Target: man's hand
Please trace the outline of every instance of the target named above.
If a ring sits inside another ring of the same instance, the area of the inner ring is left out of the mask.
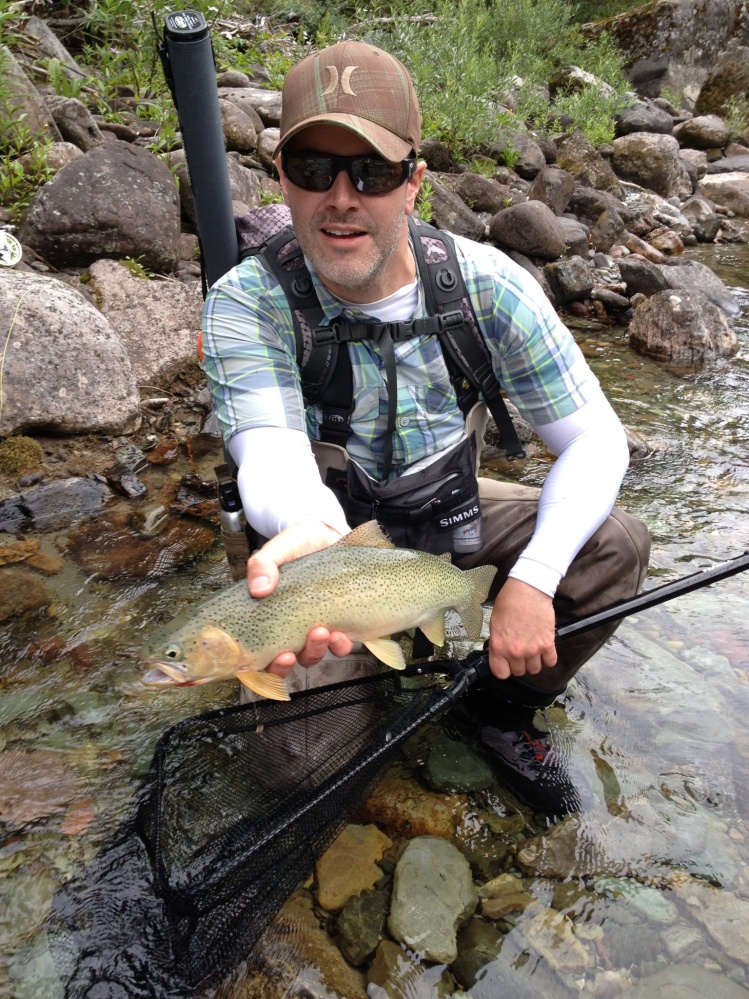
[[[320,521],[302,521],[286,528],[251,556],[248,562],[248,586],[251,596],[258,599],[268,596],[276,587],[279,577],[279,566],[303,556],[328,547],[340,539],[339,532]],[[290,650],[279,654],[266,670],[282,677],[286,677],[296,663],[306,667],[314,665],[330,650],[334,655],[341,656],[349,654],[353,647],[352,642],[342,632],[330,632],[323,626],[312,629],[302,650],[295,652]]]
[[[539,673],[543,667],[553,667],[557,661],[554,637],[555,625],[555,616],[551,597],[526,582],[509,577],[495,599],[490,621],[489,662],[492,673],[499,679]]]

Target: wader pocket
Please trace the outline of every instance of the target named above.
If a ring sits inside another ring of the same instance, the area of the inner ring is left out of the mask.
[[[476,473],[476,442],[473,434],[422,471],[381,483],[374,481],[353,461],[349,461],[345,473],[330,470],[327,484],[339,494],[349,524],[353,527],[372,519],[377,519],[397,546],[416,549],[438,555],[447,552],[458,555],[479,550],[484,543]]]

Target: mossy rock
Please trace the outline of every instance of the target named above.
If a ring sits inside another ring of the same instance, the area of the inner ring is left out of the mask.
[[[43,449],[37,441],[27,436],[11,436],[0,442],[0,474],[12,477],[19,477],[36,469],[41,465],[43,458]]]

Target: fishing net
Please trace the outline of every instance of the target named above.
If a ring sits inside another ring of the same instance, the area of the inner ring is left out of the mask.
[[[265,701],[189,720],[171,730],[159,745],[154,763],[155,788],[140,810],[139,829],[152,857],[156,891],[164,902],[174,956],[187,982],[194,985],[246,956],[280,906],[310,871],[406,737],[446,702],[443,689],[389,672],[355,681],[316,689],[297,695],[291,704]]]

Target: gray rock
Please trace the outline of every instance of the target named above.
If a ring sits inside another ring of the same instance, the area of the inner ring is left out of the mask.
[[[119,262],[103,259],[93,264],[89,270],[100,309],[120,338],[127,352],[135,379],[140,384],[157,384],[173,377],[197,356],[197,333],[201,325],[202,299],[198,283],[187,284],[175,281],[146,280],[134,276]]]
[[[710,114],[719,115],[724,113],[727,103],[734,97],[744,98],[749,90],[749,49],[746,44],[749,39],[744,32],[743,44],[730,46],[727,50],[721,51],[714,63],[709,69],[696,101],[695,113],[701,115]]]
[[[562,216],[567,209],[576,185],[573,175],[557,166],[547,166],[543,167],[534,179],[528,192],[528,199],[541,201],[545,204],[558,216]]]
[[[713,209],[712,203],[700,195],[695,195],[682,205],[682,214],[689,220],[694,234],[700,242],[713,242],[718,234],[722,224],[722,218]]]
[[[736,300],[721,279],[707,265],[695,260],[678,259],[666,265],[657,265],[670,288],[702,294],[727,315],[734,316],[739,314],[740,308]]]
[[[565,244],[565,252],[568,257],[578,256],[579,257],[587,257],[589,246],[590,229],[580,221],[568,216],[561,216],[559,222],[564,236]]]
[[[246,210],[260,205],[262,189],[258,176],[239,162],[237,153],[228,153],[227,164],[232,201],[243,205]],[[179,183],[179,196],[182,212],[195,224],[196,220],[192,188],[183,150],[176,150],[169,155],[169,165],[176,173]],[[260,133],[259,141],[261,142],[264,133]]]
[[[745,218],[749,217],[749,175],[742,172],[733,172],[725,174],[708,175],[699,183],[698,191],[717,204],[731,210],[738,216]]]
[[[461,174],[448,175],[441,178],[475,213],[486,212],[493,215],[520,199],[518,194],[496,180],[470,171]]]
[[[407,995],[410,999],[449,999],[454,993],[454,983],[448,970],[442,965],[428,967],[415,956],[389,940],[383,940],[379,946],[374,960],[367,973],[367,996],[371,999],[401,999]]]
[[[251,117],[250,108],[260,118],[262,125],[278,127],[280,123],[281,111],[281,92],[262,89],[253,87],[227,88],[222,87],[218,89],[219,97],[229,100]]]
[[[15,271],[4,274],[0,287],[0,324],[5,330],[14,327],[6,355],[3,382],[4,397],[0,429],[0,436],[36,429],[64,433],[102,432],[127,433],[138,428],[140,421],[139,393],[129,358],[121,340],[105,317],[78,292],[52,277]]]
[[[630,343],[639,353],[674,365],[688,368],[702,365],[705,361],[733,353],[738,347],[736,334],[729,326],[723,313],[701,293],[679,290],[671,290],[657,293],[637,305],[629,329]]]
[[[58,128],[63,138],[85,152],[103,144],[105,140],[97,124],[88,108],[78,99],[54,95],[47,98],[47,104],[51,111]]]
[[[670,287],[667,279],[659,266],[644,260],[625,256],[618,261],[621,278],[625,282],[627,294],[631,297],[637,294],[650,296],[658,292],[663,291]]]
[[[429,169],[434,172],[450,172],[454,166],[454,162],[452,153],[446,144],[436,139],[426,139],[422,141],[419,153],[420,158],[426,161]]]
[[[280,139],[280,129],[271,127],[265,129],[259,134],[257,144],[257,154],[263,166],[271,173],[275,170],[273,159],[276,147]]]
[[[540,146],[527,132],[519,131],[511,131],[502,135],[490,146],[488,151],[490,156],[502,163],[506,151],[512,158],[512,169],[522,178],[533,179],[546,164],[546,158]]]
[[[700,115],[680,123],[674,127],[673,134],[681,146],[698,150],[719,149],[726,145],[729,137],[729,130],[724,120],[716,115]]]
[[[56,58],[61,64],[62,72],[71,80],[84,80],[86,73],[77,64],[67,49],[60,41],[46,22],[39,17],[31,16],[21,24],[23,33],[33,38],[39,51],[49,58]]]
[[[451,793],[465,793],[481,790],[489,786],[494,780],[493,773],[484,761],[478,758],[471,750],[465,742],[450,739],[443,735],[431,746],[424,770],[424,776],[431,789]]]
[[[474,911],[478,902],[478,895],[472,881],[469,864],[457,848],[445,840],[430,836],[422,836],[410,841],[399,859],[394,876],[393,897],[388,923],[389,930],[393,937],[430,961],[450,963],[457,957],[457,930]]]
[[[607,208],[598,218],[590,230],[590,244],[598,251],[606,253],[617,243],[626,229],[625,224],[618,212]]]
[[[559,304],[567,304],[573,301],[582,301],[590,295],[594,284],[592,270],[587,261],[578,256],[573,256],[568,259],[549,263],[544,268],[544,272],[554,293],[556,300]]]
[[[436,175],[426,170],[424,177],[432,186],[433,192],[431,202],[434,215],[434,222],[438,227],[474,240],[480,240],[484,238],[485,232],[485,225],[477,215]]]
[[[674,126],[672,115],[666,111],[646,101],[638,101],[638,102],[622,110],[617,117],[616,124],[617,135],[621,136],[635,132],[647,132],[659,134],[671,134]]]
[[[652,190],[666,198],[674,196],[679,192],[683,169],[679,160],[679,144],[673,136],[640,132],[630,134],[615,140],[612,166],[618,177]]]
[[[627,991],[627,999],[749,999],[749,991],[731,980],[725,975],[712,972],[696,964],[681,964],[671,966],[644,979]]]
[[[219,99],[219,106],[222,129],[227,150],[243,153],[248,153],[254,151],[257,145],[257,131],[247,114],[233,103]]]
[[[86,265],[103,256],[118,258],[129,256],[159,273],[171,273],[178,259],[180,227],[179,200],[174,180],[168,168],[157,156],[138,146],[115,141],[94,148],[61,170],[34,196],[18,233],[19,239],[51,262],[66,266]]]
[[[602,213],[607,211],[616,213],[626,225],[630,220],[631,214],[628,207],[622,199],[624,192],[620,185],[619,190],[622,197],[616,196],[609,192],[600,190],[584,185],[578,185],[574,191],[567,210],[591,228],[596,224]]]
[[[707,165],[705,174],[749,173],[749,155],[745,153],[741,153],[716,159],[712,159]]]
[[[5,123],[20,120],[32,139],[43,139],[50,138],[54,141],[59,141],[61,137],[50,111],[43,99],[10,50],[4,46],[0,46],[0,70],[2,74],[4,91],[8,95],[0,98],[0,114]]]
[[[55,481],[21,492],[20,505],[34,529],[40,530],[58,527],[65,527],[96,516],[112,496],[110,489],[104,484],[92,478],[74,477]]]
[[[538,201],[530,201],[525,203],[510,206],[494,216],[490,224],[490,239],[501,247],[516,250],[528,256],[551,260],[557,259],[564,253],[565,241],[564,233],[558,219],[546,205]]]
[[[693,167],[698,181],[703,178],[708,171],[708,165],[707,156],[704,150],[688,149],[681,149],[680,154],[680,158],[689,168]]]
[[[358,966],[364,963],[375,951],[383,936],[390,902],[390,892],[383,890],[366,891],[350,900],[341,911],[336,922],[336,931],[338,935],[338,943],[342,953],[352,965]]]
[[[557,165],[577,178],[581,185],[610,193],[619,199],[622,195],[621,186],[611,166],[592,145],[580,130],[562,136],[556,140],[557,150]]]

